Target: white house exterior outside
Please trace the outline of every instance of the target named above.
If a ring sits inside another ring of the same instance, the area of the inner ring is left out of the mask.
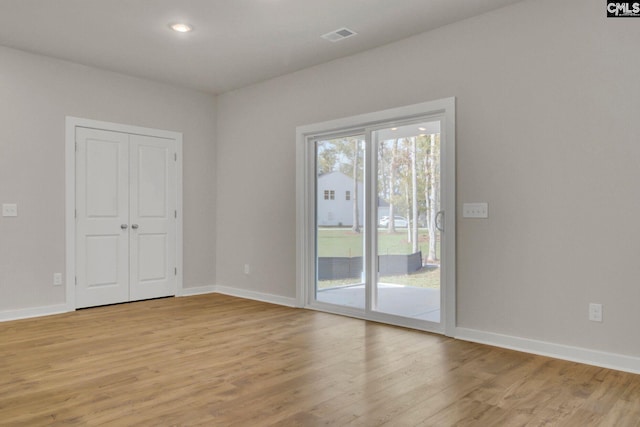
[[[320,226],[353,226],[354,182],[352,178],[341,172],[335,171],[319,176],[317,182],[317,224]],[[363,184],[359,181],[357,187],[359,211],[359,224],[363,225],[363,211],[362,207],[363,199]]]

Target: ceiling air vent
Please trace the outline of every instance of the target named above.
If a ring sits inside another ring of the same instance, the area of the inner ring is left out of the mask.
[[[336,42],[350,37],[356,35],[357,33],[349,29],[345,28],[341,28],[339,29],[323,35],[321,37],[327,40],[332,42]]]

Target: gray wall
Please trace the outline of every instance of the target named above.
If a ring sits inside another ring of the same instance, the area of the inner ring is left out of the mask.
[[[0,48],[0,203],[18,203],[18,218],[0,218],[0,311],[61,304],[65,302],[64,286],[52,286],[52,273],[65,271],[65,115],[183,132],[184,172],[184,287],[212,284],[215,273],[215,112],[215,98],[209,95],[103,71],[5,48]]]
[[[457,97],[457,204],[459,213],[463,202],[488,201],[491,210],[489,220],[458,219],[458,324],[462,327],[630,355],[640,355],[640,341],[634,339],[640,319],[640,261],[640,197],[638,192],[640,148],[640,57],[637,53],[640,27],[635,19],[605,19],[605,6],[601,0],[530,0],[393,44],[225,94],[218,97],[217,230],[216,284],[288,297],[295,297],[295,126],[452,96]],[[587,321],[588,302],[603,302],[605,323]],[[243,275],[242,266],[246,262],[252,264],[252,275]],[[237,259],[239,253],[247,254],[246,259]]]

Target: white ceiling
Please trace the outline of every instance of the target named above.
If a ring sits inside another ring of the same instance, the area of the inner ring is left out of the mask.
[[[109,70],[215,93],[220,93],[389,43],[516,2],[521,0],[0,0],[0,45],[68,60]],[[343,27],[356,31],[359,35],[334,43],[324,40],[319,36]],[[192,33],[180,34],[169,30],[168,23],[186,21],[196,28]]]

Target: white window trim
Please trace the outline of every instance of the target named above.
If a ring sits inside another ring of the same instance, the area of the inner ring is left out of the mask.
[[[442,205],[445,211],[444,222],[453,226],[447,228],[443,273],[447,282],[442,309],[444,327],[441,332],[448,336],[454,336],[456,327],[456,311],[455,226],[456,220],[455,177],[455,97],[427,102],[298,127],[296,131],[296,271],[296,306],[310,308],[308,290],[315,271],[315,263],[313,250],[314,244],[314,223],[313,219],[315,210],[313,157],[310,152],[311,146],[308,142],[309,138],[372,128],[398,120],[404,121],[416,117],[435,115],[442,115],[444,119],[443,134],[446,139],[445,148],[441,154],[445,172],[442,191]],[[348,308],[344,313],[358,317],[356,312],[348,313]],[[405,326],[413,326],[409,321]]]

